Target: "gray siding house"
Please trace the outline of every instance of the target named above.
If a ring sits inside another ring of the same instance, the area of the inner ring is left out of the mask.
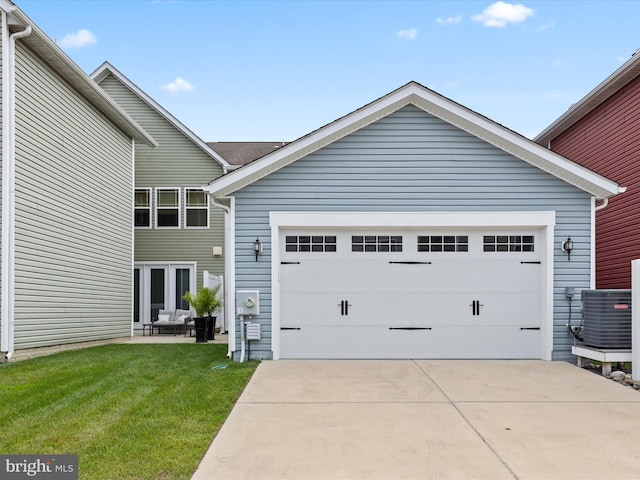
[[[64,345],[86,342],[100,342],[131,335],[131,310],[133,230],[131,216],[133,181],[133,143],[155,146],[154,139],[115,103],[20,10],[9,1],[0,0],[1,58],[2,145],[1,276],[0,360],[27,356],[35,350],[57,349]]]
[[[383,97],[203,187],[215,200],[228,206],[228,236],[234,248],[232,267],[226,274],[237,294],[233,308],[236,324],[230,331],[230,347],[236,359],[325,358],[525,358],[560,360],[571,358],[570,307],[564,290],[594,287],[593,219],[596,201],[620,193],[621,187],[413,81]],[[569,237],[574,245],[572,252],[562,248]]]
[[[135,228],[134,275],[134,328],[139,329],[144,324],[157,319],[158,309],[189,309],[188,304],[181,298],[186,291],[194,292],[203,285],[204,278],[224,276],[225,262],[224,212],[214,205],[200,187],[204,179],[211,180],[220,177],[232,167],[216,152],[114,67],[106,62],[90,75],[104,91],[127,112],[130,116],[156,139],[159,145],[155,149],[141,143],[135,145],[135,194],[134,217]],[[227,330],[220,314],[217,322],[222,330]]]

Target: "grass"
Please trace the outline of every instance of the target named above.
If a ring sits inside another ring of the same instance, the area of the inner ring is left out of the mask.
[[[219,430],[257,366],[257,362],[236,363],[226,360],[227,346],[222,344],[120,344],[77,350],[0,366],[0,454],[78,454],[80,479],[155,479],[187,479],[192,476],[212,440]],[[211,369],[222,364],[228,365],[223,369]]]

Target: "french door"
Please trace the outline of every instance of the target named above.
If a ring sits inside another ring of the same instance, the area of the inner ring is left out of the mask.
[[[189,309],[188,303],[181,298],[188,291],[195,292],[195,282],[196,268],[195,264],[182,263],[178,264],[158,263],[136,263],[134,267],[134,328],[139,328],[157,318],[159,310]]]

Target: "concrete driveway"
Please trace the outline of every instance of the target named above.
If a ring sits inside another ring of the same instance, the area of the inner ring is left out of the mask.
[[[292,361],[263,361],[205,456],[193,480],[228,479],[355,479],[359,480],[448,479],[506,479],[619,480],[640,478],[640,392],[564,362],[522,361]]]

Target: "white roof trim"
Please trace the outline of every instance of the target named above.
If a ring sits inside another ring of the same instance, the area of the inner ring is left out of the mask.
[[[640,50],[637,50],[631,57],[631,58],[578,102],[570,107],[567,111],[546,128],[534,138],[535,142],[546,147],[550,142],[572,126],[620,90],[640,74]]]
[[[157,142],[136,122],[81,70],[29,17],[11,2],[2,0],[0,6],[18,24],[32,27],[32,33],[20,40],[36,52],[57,72],[91,103],[95,106],[111,121],[129,136],[137,141],[153,147],[157,146]]]
[[[226,196],[309,154],[374,122],[405,106],[411,104],[511,154],[520,159],[567,182],[600,199],[622,192],[617,184],[595,173],[464,107],[415,82],[411,82],[387,95],[253,162],[206,185],[203,189],[216,197]]]
[[[225,168],[232,166],[227,162],[201,139],[182,123],[153,99],[108,62],[105,61],[102,65],[95,70],[90,76],[97,84],[110,74],[116,78],[153,109],[187,137],[209,156]]]

